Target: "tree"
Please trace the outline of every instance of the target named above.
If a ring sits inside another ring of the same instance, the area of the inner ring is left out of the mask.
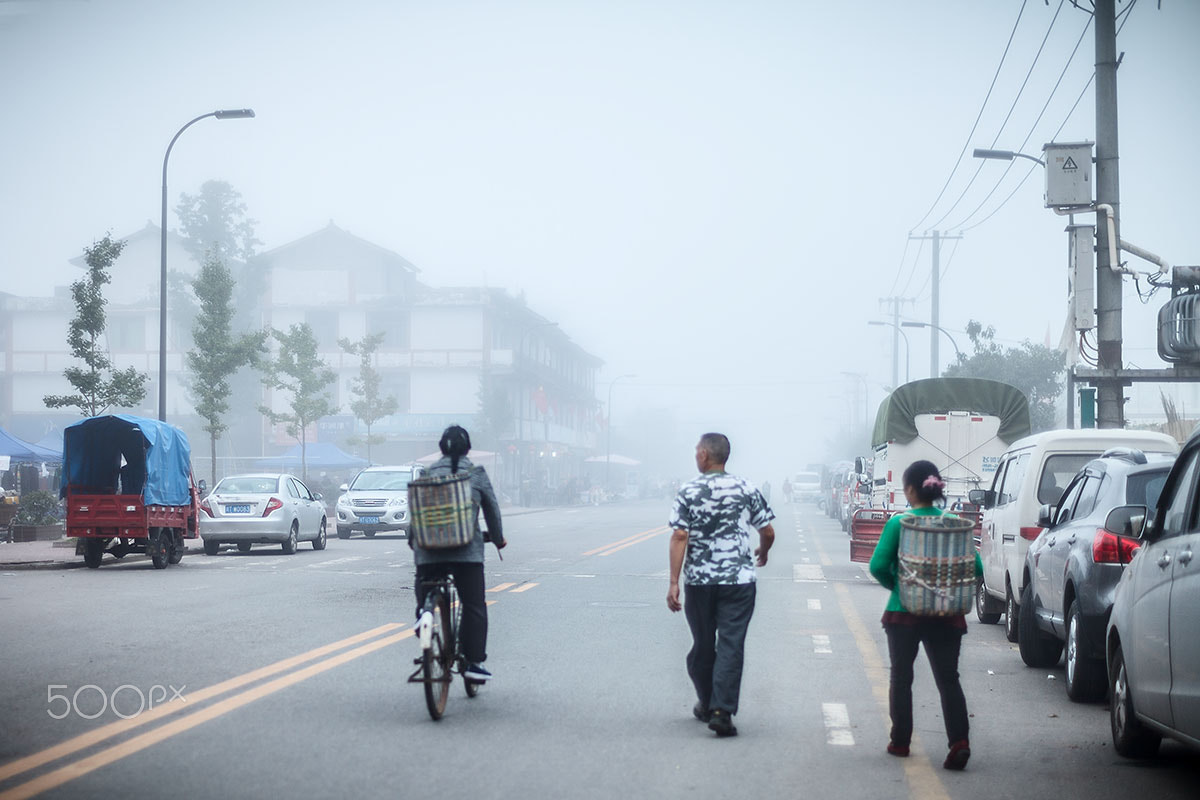
[[[382,437],[374,437],[371,430],[374,423],[384,417],[394,413],[399,408],[397,398],[393,395],[381,396],[381,381],[378,373],[371,364],[371,357],[385,337],[383,332],[364,336],[362,340],[354,342],[346,338],[339,339],[339,344],[346,353],[360,356],[360,375],[351,382],[351,390],[358,397],[350,402],[350,409],[357,419],[363,422],[367,430],[365,441],[367,449],[367,460],[371,464],[371,445],[383,441]]]
[[[256,363],[260,353],[265,352],[266,331],[235,335],[232,330],[233,309],[232,299],[235,282],[224,262],[214,253],[210,251],[192,285],[199,302],[199,310],[193,325],[194,348],[186,354],[187,365],[192,377],[190,386],[197,414],[205,420],[204,430],[210,434],[211,478],[215,486],[217,441],[228,428],[224,420],[229,408],[231,379],[241,367]]]
[[[975,377],[992,379],[1012,385],[1024,392],[1029,402],[1032,430],[1036,432],[1054,428],[1056,420],[1055,404],[1064,387],[1061,378],[1065,370],[1065,356],[1061,351],[1025,340],[1017,348],[1005,348],[994,342],[995,330],[992,326],[985,327],[980,323],[972,319],[967,326],[967,334],[973,345],[974,353],[969,357],[960,355],[957,362],[946,369],[944,375],[948,377]]]
[[[257,245],[263,243],[255,238],[255,221],[246,216],[247,208],[239,193],[226,181],[211,180],[204,182],[198,195],[180,194],[180,201],[175,210],[180,220],[180,231],[185,247],[197,261],[202,262],[209,252],[226,264],[232,259],[247,263],[253,256]]]
[[[498,379],[486,374],[481,382],[479,393],[480,411],[475,423],[476,430],[472,431],[474,440],[485,449],[498,447],[500,439],[507,433],[512,433],[514,425],[514,414],[507,389]]]
[[[334,413],[337,409],[327,391],[329,385],[335,382],[336,374],[320,358],[317,351],[318,344],[310,326],[306,323],[291,326],[286,333],[272,329],[270,335],[280,344],[276,357],[264,363],[264,383],[276,390],[283,390],[290,394],[289,406],[292,413],[278,413],[264,406],[259,407],[260,411],[274,423],[285,423],[287,434],[297,439],[301,446],[302,474],[307,479],[306,447],[307,443],[307,426],[316,420]]]
[[[85,249],[86,275],[71,285],[72,297],[76,307],[76,315],[69,325],[68,342],[73,356],[83,362],[84,367],[72,366],[64,369],[64,376],[77,392],[69,395],[45,395],[42,402],[49,408],[76,407],[85,416],[97,416],[111,407],[128,408],[139,404],[145,397],[147,376],[132,367],[122,370],[114,370],[106,348],[100,343],[106,328],[105,300],[102,287],[111,281],[109,270],[124,248],[124,241],[114,241],[108,233],[102,240]]]

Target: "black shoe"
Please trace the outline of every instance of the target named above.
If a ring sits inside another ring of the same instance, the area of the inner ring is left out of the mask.
[[[715,732],[718,737],[737,736],[737,729],[733,724],[731,716],[727,711],[718,708],[710,710],[710,719],[708,723],[709,729]]]
[[[700,721],[706,723],[710,721],[713,713],[698,701],[694,706],[692,712],[695,718]]]
[[[463,673],[465,678],[476,683],[484,683],[493,677],[491,673],[481,665],[476,663],[471,663]]]

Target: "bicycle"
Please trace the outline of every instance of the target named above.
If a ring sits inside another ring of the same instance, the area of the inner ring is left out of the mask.
[[[458,633],[462,612],[453,579],[448,576],[421,582],[428,591],[416,627],[422,654],[413,661],[418,667],[408,678],[408,683],[423,683],[427,708],[433,720],[440,720],[444,714],[454,673],[463,674],[466,696],[474,698],[477,694],[481,683],[467,678],[465,672],[468,664],[462,652],[461,641]]]

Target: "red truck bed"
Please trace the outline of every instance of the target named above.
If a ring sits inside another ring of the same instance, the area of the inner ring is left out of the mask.
[[[175,506],[145,505],[140,495],[85,494],[68,491],[66,500],[67,512],[67,536],[78,538],[99,537],[147,538],[150,528],[172,528],[182,530],[184,538],[194,538],[198,536],[191,505]]]

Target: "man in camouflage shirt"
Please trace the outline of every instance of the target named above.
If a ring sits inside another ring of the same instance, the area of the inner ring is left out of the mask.
[[[727,437],[716,432],[702,435],[694,456],[701,474],[678,490],[669,524],[673,531],[670,543],[670,583],[666,602],[672,612],[684,610],[693,638],[693,646],[687,657],[687,669],[699,699],[692,712],[720,737],[737,734],[731,718],[737,713],[746,633],[754,609],[756,590],[755,565],[764,566],[774,540],[773,513],[759,491],[746,481],[724,472],[731,448]],[[750,536],[743,519],[759,532],[759,545],[751,555]],[[687,587],[684,603],[680,604],[680,571]]]

